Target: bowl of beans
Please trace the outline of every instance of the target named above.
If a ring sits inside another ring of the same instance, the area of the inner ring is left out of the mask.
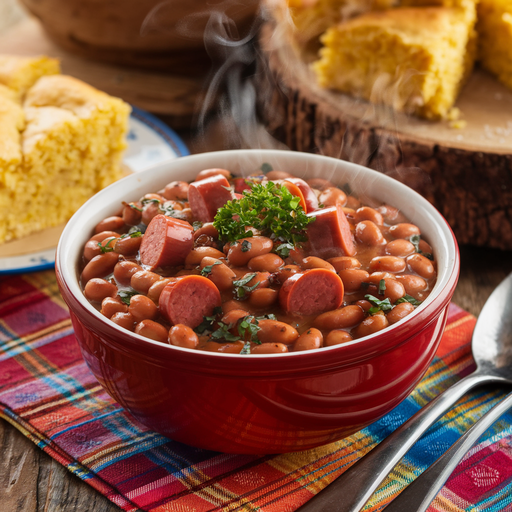
[[[447,223],[431,204],[411,189],[386,175],[354,164],[322,156],[277,150],[234,150],[188,156],[124,178],[91,198],[68,222],[57,248],[56,271],[61,294],[69,307],[75,334],[86,363],[107,392],[145,426],[178,441],[202,448],[231,453],[280,453],[312,448],[348,436],[382,417],[409,395],[424,374],[440,342],[459,271],[458,245]]]

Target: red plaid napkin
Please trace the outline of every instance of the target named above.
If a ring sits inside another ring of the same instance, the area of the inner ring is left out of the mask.
[[[473,368],[469,345],[475,319],[457,307],[451,306],[446,332],[437,355],[426,376],[412,395],[389,414],[369,427],[344,440],[311,450],[282,455],[250,456],[214,453],[184,445],[147,430],[132,418],[103,391],[85,365],[74,337],[66,308],[60,297],[53,271],[0,278],[0,415],[15,426],[41,448],[124,510],[171,511],[247,511],[274,512],[293,511],[328,484],[425,403]],[[484,437],[459,466],[430,508],[434,511],[512,510],[512,416],[507,415]],[[501,392],[481,389],[461,400],[459,406],[437,423],[416,445],[374,495],[365,510],[379,510],[434,460],[464,431],[502,396]]]

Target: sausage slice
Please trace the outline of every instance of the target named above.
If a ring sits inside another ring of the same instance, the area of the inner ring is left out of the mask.
[[[160,214],[153,218],[149,224],[143,237],[140,249],[140,255],[141,263],[148,266],[151,270],[165,266],[175,266],[183,264],[186,257],[192,249],[194,244],[193,228],[188,222]]]
[[[306,206],[305,210],[307,214],[317,209],[319,205],[317,197],[310,186],[302,179],[293,177],[285,180],[294,184],[299,188],[303,196]]]
[[[182,324],[195,329],[203,320],[203,316],[212,316],[215,307],[220,307],[222,303],[220,293],[216,286],[208,279],[204,277],[196,275],[188,275],[173,279],[163,288],[159,300],[159,307],[161,314],[173,325]]]
[[[193,217],[202,222],[211,222],[213,221],[218,209],[222,207],[228,201],[233,198],[229,183],[225,176],[221,175],[215,175],[190,184],[188,192],[188,198]]]
[[[324,259],[340,256],[353,256],[356,251],[349,223],[344,213],[341,205],[337,205],[317,210],[307,214],[310,217],[314,217],[315,221],[309,224],[307,228],[307,234],[311,250],[313,254]]]
[[[286,280],[282,286],[279,293],[279,301],[282,309],[288,314],[295,316],[302,316],[315,315],[338,308],[342,304],[344,291],[343,283],[340,277],[332,271],[326,269],[316,268],[303,273],[298,273],[293,275]]]

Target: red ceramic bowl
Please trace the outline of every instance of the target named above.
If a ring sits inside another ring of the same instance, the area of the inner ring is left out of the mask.
[[[233,453],[275,453],[307,449],[345,437],[379,419],[407,397],[424,374],[434,355],[444,329],[448,306],[458,278],[459,256],[455,239],[445,220],[424,198],[400,183],[380,173],[336,159],[288,151],[239,150],[203,154],[182,158],[125,178],[102,191],[85,204],[66,226],[57,249],[56,270],[62,295],[69,306],[76,336],[85,360],[96,377],[108,393],[144,425],[173,439],[202,448]],[[411,315],[379,333],[341,345],[311,351],[272,355],[244,355],[215,353],[186,349],[155,342],[120,328],[101,315],[84,297],[80,288],[78,267],[83,247],[97,222],[118,210],[122,201],[133,201],[173,180],[192,180],[201,169],[221,167],[242,175],[254,172],[263,163],[270,163],[274,169],[287,170],[301,177],[324,177],[341,185],[348,182],[354,191],[372,196],[400,208],[411,221],[416,224],[433,247],[438,267],[438,280],[431,294]]]

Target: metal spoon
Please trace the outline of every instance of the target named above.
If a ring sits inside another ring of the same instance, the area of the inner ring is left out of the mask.
[[[472,340],[472,353],[477,365],[476,370],[453,385],[430,402],[368,453],[337,479],[300,508],[300,512],[317,512],[322,511],[355,512],[360,510],[394,467],[426,430],[450,409],[463,395],[476,386],[494,382],[512,384],[512,314],[510,314],[512,299],[512,273],[493,292],[483,307],[474,330]]]
[[[512,394],[509,395],[484,415],[469,429],[440,457],[404,490],[385,508],[386,512],[425,512],[448,478],[471,447],[485,431],[512,407]]]

